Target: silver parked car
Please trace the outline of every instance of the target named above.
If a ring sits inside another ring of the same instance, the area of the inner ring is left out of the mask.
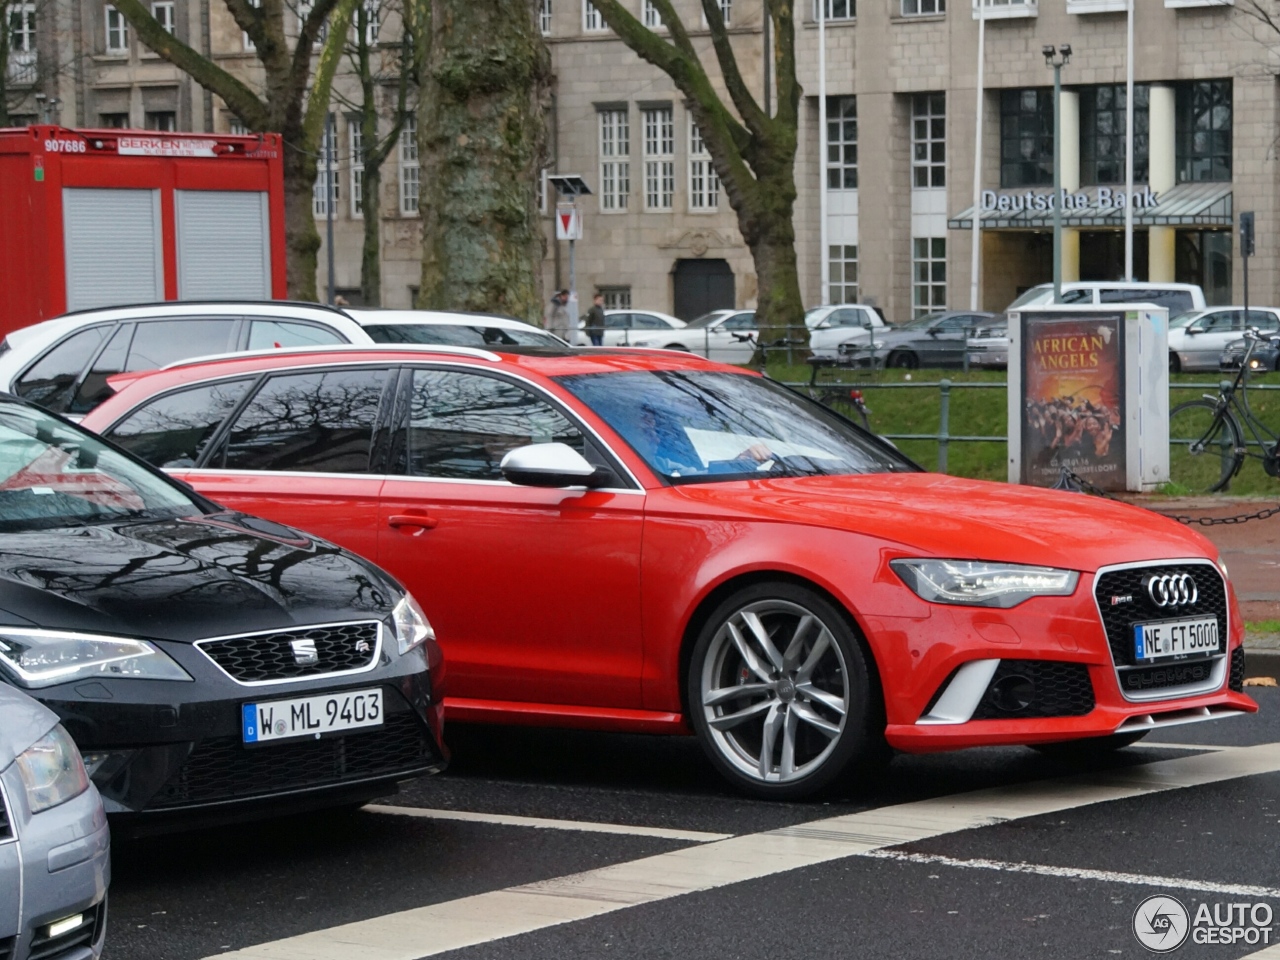
[[[101,799],[88,777],[79,751],[52,711],[0,681],[0,957],[10,960],[36,958],[99,958],[105,936],[109,873],[109,832]]]

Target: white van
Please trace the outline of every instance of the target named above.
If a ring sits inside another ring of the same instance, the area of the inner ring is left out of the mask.
[[[1062,284],[1062,304],[1148,303],[1168,308],[1168,316],[1172,318],[1193,310],[1203,310],[1207,306],[1202,288],[1195,284],[1109,281],[1075,281]],[[1027,290],[1007,307],[1005,311],[1054,305],[1053,285],[1049,283],[1035,286]]]

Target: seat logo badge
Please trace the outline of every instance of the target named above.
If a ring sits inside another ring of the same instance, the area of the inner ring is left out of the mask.
[[[300,666],[316,665],[319,660],[315,640],[310,638],[289,641],[291,646],[296,664]]]
[[[1176,574],[1153,575],[1146,578],[1144,585],[1151,600],[1157,607],[1164,608],[1191,605],[1198,601],[1198,589],[1192,575],[1185,573],[1174,573]]]

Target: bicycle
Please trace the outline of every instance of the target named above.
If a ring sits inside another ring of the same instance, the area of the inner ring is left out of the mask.
[[[1239,472],[1247,456],[1260,460],[1265,471],[1270,477],[1280,477],[1280,436],[1271,430],[1253,413],[1248,403],[1247,386],[1250,357],[1258,344],[1267,341],[1280,341],[1280,337],[1263,335],[1255,328],[1245,331],[1246,349],[1234,381],[1221,384],[1217,395],[1208,395],[1179,404],[1171,410],[1169,427],[1170,447],[1170,484],[1191,493],[1209,493],[1223,491]],[[1252,441],[1245,439],[1245,426],[1252,435]],[[1260,449],[1261,453],[1254,452],[1250,446]]]

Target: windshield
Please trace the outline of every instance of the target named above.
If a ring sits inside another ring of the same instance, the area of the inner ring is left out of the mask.
[[[934,313],[912,320],[893,329],[911,330],[928,328],[945,315],[942,313]]]
[[[375,342],[395,344],[447,345],[483,348],[495,346],[529,346],[563,348],[565,343],[551,334],[537,330],[488,326],[478,323],[470,325],[407,323],[367,325],[363,328]]]
[[[914,471],[919,469],[887,446],[816,403],[769,380],[748,374],[701,371],[639,371],[565,376],[556,379],[610,425],[656,473],[673,484],[785,476],[842,475]]]
[[[77,525],[142,517],[160,519],[203,513],[202,509],[179,488],[105,445],[101,440],[30,407],[0,403],[0,530],[9,532]]]
[[[1044,293],[1049,289],[1048,285],[1037,285],[1027,290],[1013,301],[1005,310],[1011,310],[1020,308],[1041,298]]]
[[[718,310],[703,315],[685,324],[687,328],[706,327],[728,315],[732,311]]]
[[[1189,325],[1203,315],[1204,311],[1196,310],[1192,310],[1178,315],[1172,318],[1169,322],[1170,329],[1185,327]]]

